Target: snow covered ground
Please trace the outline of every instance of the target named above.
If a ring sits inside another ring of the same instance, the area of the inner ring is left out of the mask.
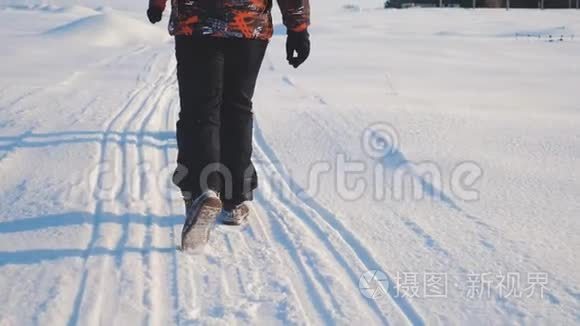
[[[169,180],[176,156],[174,129],[178,106],[173,45],[163,26],[149,26],[143,14],[147,1],[55,0],[44,6],[35,1],[1,0],[0,5],[0,311],[0,325],[267,324],[378,324],[453,325],[532,324],[572,325],[580,323],[580,128],[580,12],[523,10],[381,10],[381,1],[348,2],[332,0],[313,1],[312,56],[298,71],[285,64],[283,28],[278,26],[265,60],[255,100],[255,159],[261,179],[251,224],[242,230],[218,225],[204,254],[190,255],[178,251],[183,206]]]

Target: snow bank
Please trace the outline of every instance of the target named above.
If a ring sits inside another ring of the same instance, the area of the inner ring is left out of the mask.
[[[82,41],[84,45],[88,45],[108,47],[121,46],[133,43],[147,43],[163,41],[167,39],[167,33],[162,29],[156,26],[153,26],[146,22],[132,18],[128,16],[112,10],[104,10],[102,13],[79,19],[74,21],[50,30],[44,33],[47,36],[62,39]]]
[[[8,10],[31,11],[37,11],[49,13],[58,13],[74,15],[81,16],[86,16],[98,14],[98,12],[91,8],[79,5],[61,6],[50,4],[10,4],[8,5],[0,6],[1,9]]]
[[[84,6],[74,5],[72,6],[62,7],[54,9],[53,8],[53,12],[60,13],[70,14],[74,15],[83,16],[95,15],[99,13],[95,10],[91,8],[86,7]]]

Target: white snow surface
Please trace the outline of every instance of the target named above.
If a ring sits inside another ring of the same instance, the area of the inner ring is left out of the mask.
[[[205,251],[196,254],[182,253],[178,247],[184,206],[170,180],[176,161],[175,124],[179,108],[173,42],[166,34],[167,12],[162,23],[151,27],[145,18],[146,0],[28,1],[0,0],[0,319],[1,325],[335,324],[494,325],[571,325],[580,324],[580,96],[580,10],[383,10],[381,1],[313,0],[312,55],[297,71],[285,63],[283,32],[275,34],[265,58],[255,97],[254,157],[260,180],[249,225],[241,229],[218,224]],[[397,183],[400,172],[416,183]],[[439,177],[423,173],[425,167],[437,169]],[[442,283],[433,282],[432,275],[447,279]],[[444,291],[429,291],[444,283]]]

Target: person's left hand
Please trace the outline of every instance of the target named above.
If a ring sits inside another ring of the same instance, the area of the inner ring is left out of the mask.
[[[301,32],[295,32],[289,30],[287,33],[286,49],[287,55],[287,59],[289,64],[296,68],[306,61],[309,56],[310,52],[310,45],[309,34],[306,30]],[[297,56],[294,56],[294,52],[296,52]]]

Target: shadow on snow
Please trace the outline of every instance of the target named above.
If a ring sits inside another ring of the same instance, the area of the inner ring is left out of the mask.
[[[172,228],[183,223],[183,218],[179,216],[148,216],[137,214],[131,214],[117,215],[106,213],[97,216],[84,212],[73,212],[61,214],[48,215],[11,221],[0,223],[0,236],[4,234],[20,232],[45,230],[49,228],[55,228],[79,225],[98,226],[93,223],[98,217],[99,225],[110,223],[122,226],[121,239],[115,248],[94,247],[90,249],[88,256],[114,256],[119,264],[124,254],[131,253],[138,253],[143,254],[152,252],[165,253],[175,252],[176,247],[156,247],[151,243],[146,241],[141,247],[127,247],[129,229],[129,225],[143,225],[148,226],[153,225],[164,228]],[[75,248],[71,249],[32,249],[8,251],[0,251],[0,266],[15,264],[34,264],[68,258],[76,258],[85,259],[87,255],[87,248]]]

